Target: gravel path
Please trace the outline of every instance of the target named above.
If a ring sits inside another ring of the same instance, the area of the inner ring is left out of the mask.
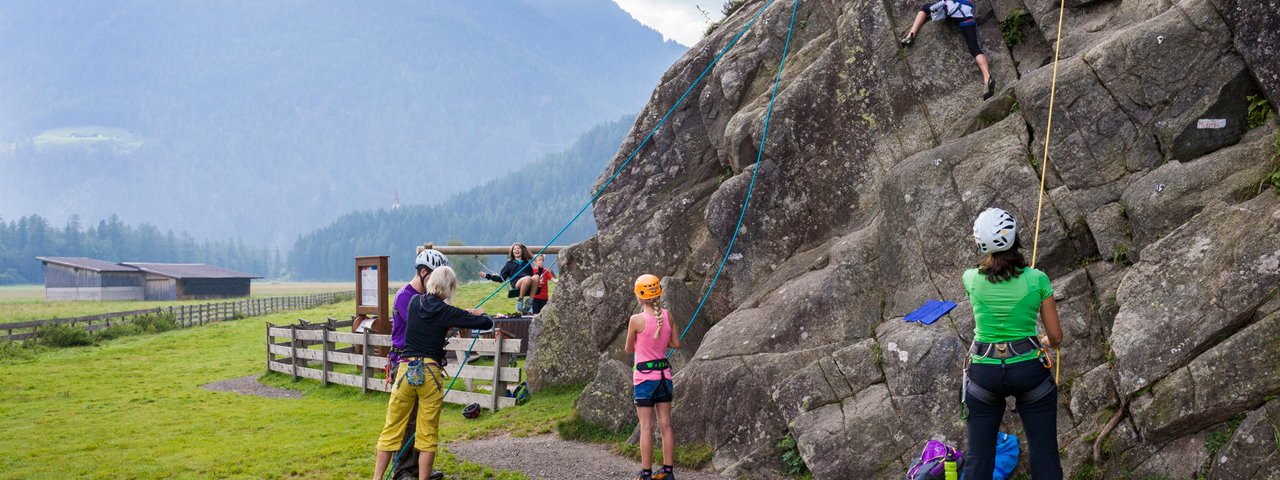
[[[633,479],[639,470],[639,462],[611,454],[607,446],[562,440],[553,435],[542,435],[533,437],[517,437],[503,436],[471,441],[452,442],[447,445],[448,451],[463,459],[504,470],[520,471],[532,479],[560,480],[569,479],[610,480]],[[728,478],[705,472],[677,469],[677,477],[681,480],[725,480]]]
[[[258,381],[258,374],[205,384],[201,387],[209,390],[231,392],[247,395],[252,395],[269,398],[302,398],[302,393],[297,391],[267,386]]]

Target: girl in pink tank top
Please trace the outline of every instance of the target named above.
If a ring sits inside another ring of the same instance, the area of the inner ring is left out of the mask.
[[[662,433],[664,460],[669,463],[674,459],[674,434],[670,419],[673,394],[670,366],[667,357],[668,349],[679,348],[681,344],[669,312],[659,306],[662,293],[660,281],[657,276],[645,274],[635,281],[635,295],[642,309],[641,313],[632,315],[629,321],[625,348],[626,352],[634,354],[633,390],[640,431],[640,450],[643,469],[636,478],[640,480],[675,480],[672,465],[667,464],[658,472],[652,472],[653,424],[655,413]]]

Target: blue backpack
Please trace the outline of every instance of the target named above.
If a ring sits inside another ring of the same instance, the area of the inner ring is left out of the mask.
[[[516,404],[521,405],[527,402],[529,398],[529,391],[527,382],[522,382],[513,390],[508,390],[506,397],[516,398]]]

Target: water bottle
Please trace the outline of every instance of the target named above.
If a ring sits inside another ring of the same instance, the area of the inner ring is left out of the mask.
[[[958,476],[956,458],[953,453],[952,450],[948,449],[944,464],[944,476],[945,480],[958,480]]]

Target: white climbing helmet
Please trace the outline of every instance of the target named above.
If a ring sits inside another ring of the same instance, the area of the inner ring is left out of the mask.
[[[1007,212],[998,208],[988,208],[979,215],[975,221],[973,228],[974,239],[982,253],[989,254],[1008,250],[1013,247],[1017,228],[1015,219]]]
[[[443,266],[448,266],[449,264],[446,256],[442,253],[433,249],[427,249],[420,252],[416,258],[415,267],[420,266],[424,266],[433,271]]]

